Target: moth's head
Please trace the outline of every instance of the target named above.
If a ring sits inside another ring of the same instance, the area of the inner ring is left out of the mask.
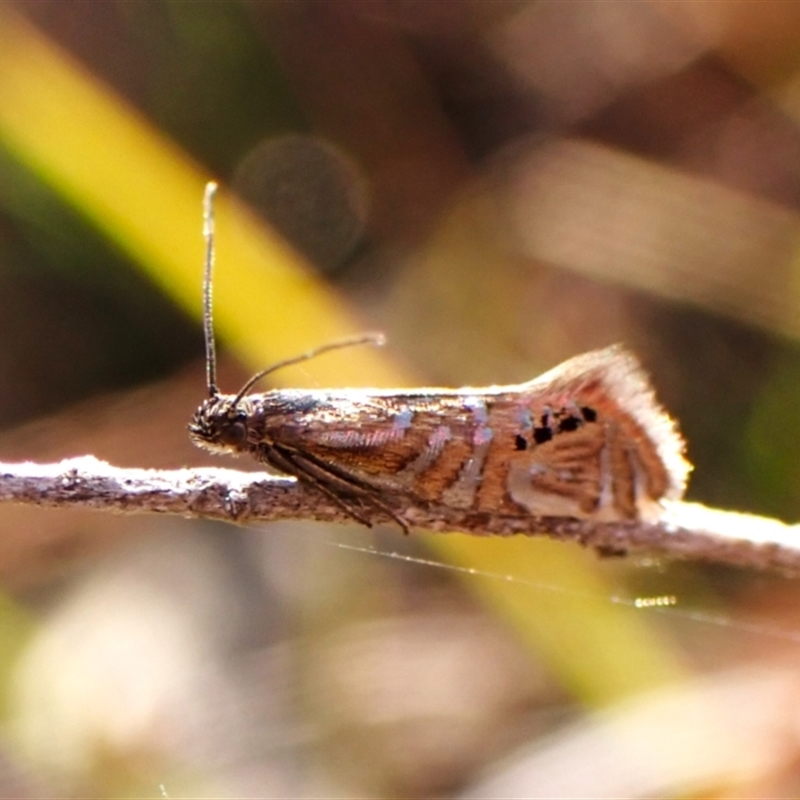
[[[239,453],[247,450],[248,429],[246,412],[232,395],[215,395],[205,400],[198,409],[189,425],[190,437],[195,444],[213,452],[222,453]]]

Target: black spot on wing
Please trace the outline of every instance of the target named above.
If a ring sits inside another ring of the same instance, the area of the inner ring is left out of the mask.
[[[535,444],[542,444],[553,439],[553,430],[549,427],[538,427],[533,429],[533,436]]]
[[[559,421],[559,432],[568,432],[577,430],[584,421],[576,417],[571,415],[564,418]]]

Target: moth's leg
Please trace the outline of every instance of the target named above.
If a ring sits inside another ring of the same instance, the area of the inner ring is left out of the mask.
[[[406,520],[381,498],[379,490],[367,482],[335,465],[326,462],[310,454],[297,451],[291,453],[293,463],[308,470],[323,485],[331,479],[344,487],[343,491],[352,493],[388,515],[400,526],[407,536],[410,532],[410,528]]]
[[[346,501],[334,490],[316,477],[307,474],[299,470],[293,474],[301,481],[313,487],[324,494],[350,516],[358,522],[370,528],[372,527],[372,522],[362,515],[355,509],[353,504]]]
[[[355,510],[352,504],[345,502],[335,490],[326,485],[323,479],[319,476],[311,473],[295,462],[290,451],[273,447],[261,451],[262,460],[266,461],[271,466],[283,473],[293,476],[304,483],[318,489],[350,516],[368,527],[372,527],[371,522]]]
[[[275,468],[297,477],[318,488],[351,516],[369,527],[371,523],[360,514],[346,498],[348,494],[382,511],[399,524],[406,535],[410,531],[408,523],[380,498],[377,489],[355,475],[305,453],[282,446],[272,446],[264,454],[264,458]]]

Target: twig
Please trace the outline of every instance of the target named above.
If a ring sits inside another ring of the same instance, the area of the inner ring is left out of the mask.
[[[60,508],[87,508],[128,513],[166,513],[247,523],[285,519],[308,519],[324,521],[348,521],[346,514],[323,494],[288,477],[213,468],[154,470],[116,468],[89,455],[52,464],[0,464],[0,501]],[[800,577],[800,526],[788,525],[777,520],[681,502],[670,504],[660,522],[601,523],[566,518],[496,515],[459,510],[433,504],[404,507],[402,513],[412,526],[435,531],[461,531],[476,535],[545,535],[558,540],[575,541],[604,555],[635,554],[676,559],[690,559],[762,569],[775,569]],[[389,522],[388,517],[367,507],[362,513],[375,523]]]

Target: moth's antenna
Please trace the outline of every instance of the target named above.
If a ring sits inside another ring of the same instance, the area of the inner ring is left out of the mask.
[[[301,355],[284,360],[257,373],[246,382],[235,398],[232,406],[236,406],[243,397],[258,380],[279,369],[309,360],[329,351],[357,345],[370,344],[381,347],[385,342],[385,337],[378,333],[370,333],[331,342],[313,349]]]
[[[215,397],[218,393],[216,382],[216,356],[212,310],[212,275],[214,259],[214,198],[218,185],[214,182],[206,183],[203,205],[203,233],[206,245],[204,277],[203,286],[203,313],[206,359],[207,386],[210,397]]]

